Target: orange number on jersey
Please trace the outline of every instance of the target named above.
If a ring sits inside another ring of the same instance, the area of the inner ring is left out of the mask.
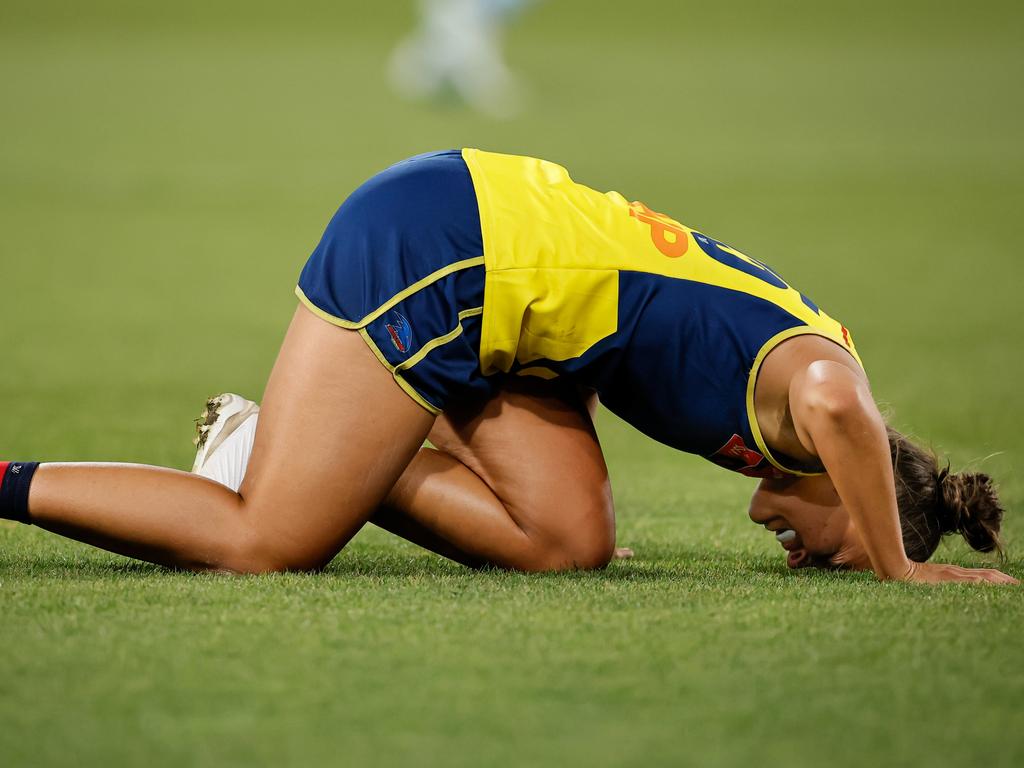
[[[686,231],[670,218],[664,215],[651,210],[641,202],[633,202],[630,206],[630,215],[650,226],[652,242],[663,255],[670,258],[678,258],[684,255],[688,249],[689,241]]]

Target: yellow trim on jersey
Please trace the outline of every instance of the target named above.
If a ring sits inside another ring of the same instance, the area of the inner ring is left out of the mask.
[[[531,366],[516,371],[516,375],[521,376],[527,376],[550,380],[558,377],[557,373],[549,368],[541,366]]]
[[[749,425],[757,446],[764,457],[777,469],[787,474],[805,477],[823,475],[827,472],[806,472],[785,467],[773,456],[764,440],[757,421],[755,403],[755,389],[760,368],[768,354],[784,341],[803,335],[816,335],[831,341],[850,354],[861,365],[861,361],[842,340],[823,332],[819,329],[807,326],[798,326],[780,332],[765,342],[756,356],[749,375],[746,392],[746,406]]]
[[[484,255],[455,262],[439,269],[412,284],[393,296],[374,310],[356,322],[337,317],[328,313],[317,306],[306,296],[300,287],[296,286],[295,292],[298,298],[317,316],[334,325],[351,330],[361,329],[410,296],[437,281],[449,275],[467,268],[484,265],[485,261]]]
[[[458,316],[458,324],[455,329],[443,335],[426,342],[417,352],[395,367],[395,373],[411,368],[420,362],[433,350],[456,339],[465,331],[461,321],[467,318],[481,315],[483,311],[483,306],[459,311]]]

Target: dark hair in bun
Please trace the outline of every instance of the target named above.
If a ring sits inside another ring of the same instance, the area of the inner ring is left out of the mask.
[[[973,549],[984,552],[1003,551],[999,534],[1004,511],[990,477],[983,473],[950,473],[948,466],[941,468],[935,454],[917,445],[901,433],[889,427],[888,434],[894,470],[897,499],[905,550],[910,560],[926,562],[935,551],[943,535],[959,533]]]

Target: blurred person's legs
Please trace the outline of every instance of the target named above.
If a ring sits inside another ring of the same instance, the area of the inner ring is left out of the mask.
[[[521,109],[524,90],[505,63],[502,47],[502,35],[508,19],[532,0],[419,0],[420,25],[414,33],[398,45],[391,57],[390,73],[394,88],[405,97],[419,100],[443,97],[448,92],[484,114],[499,118],[510,117]]]

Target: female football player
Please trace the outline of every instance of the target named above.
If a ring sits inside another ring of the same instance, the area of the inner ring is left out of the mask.
[[[1,463],[0,514],[130,556],[188,569],[250,573],[322,567],[370,520],[460,562],[526,570],[602,567],[614,552],[614,517],[606,468],[586,404],[592,395],[650,437],[761,480],[751,504],[750,517],[777,535],[792,566],[871,568],[879,578],[919,582],[968,581],[1015,583],[1003,572],[926,563],[943,534],[958,531],[983,552],[997,549],[1002,512],[987,476],[950,474],[932,457],[887,428],[874,402],[850,332],[762,263],[642,205],[574,183],[560,165],[468,149],[420,156],[395,165],[364,184],[343,203],[302,272],[297,290],[300,301],[268,382],[243,480],[237,490],[202,476],[168,469],[120,464]],[[245,421],[247,407],[221,413],[224,400],[214,403],[199,462],[231,437],[228,420]]]

